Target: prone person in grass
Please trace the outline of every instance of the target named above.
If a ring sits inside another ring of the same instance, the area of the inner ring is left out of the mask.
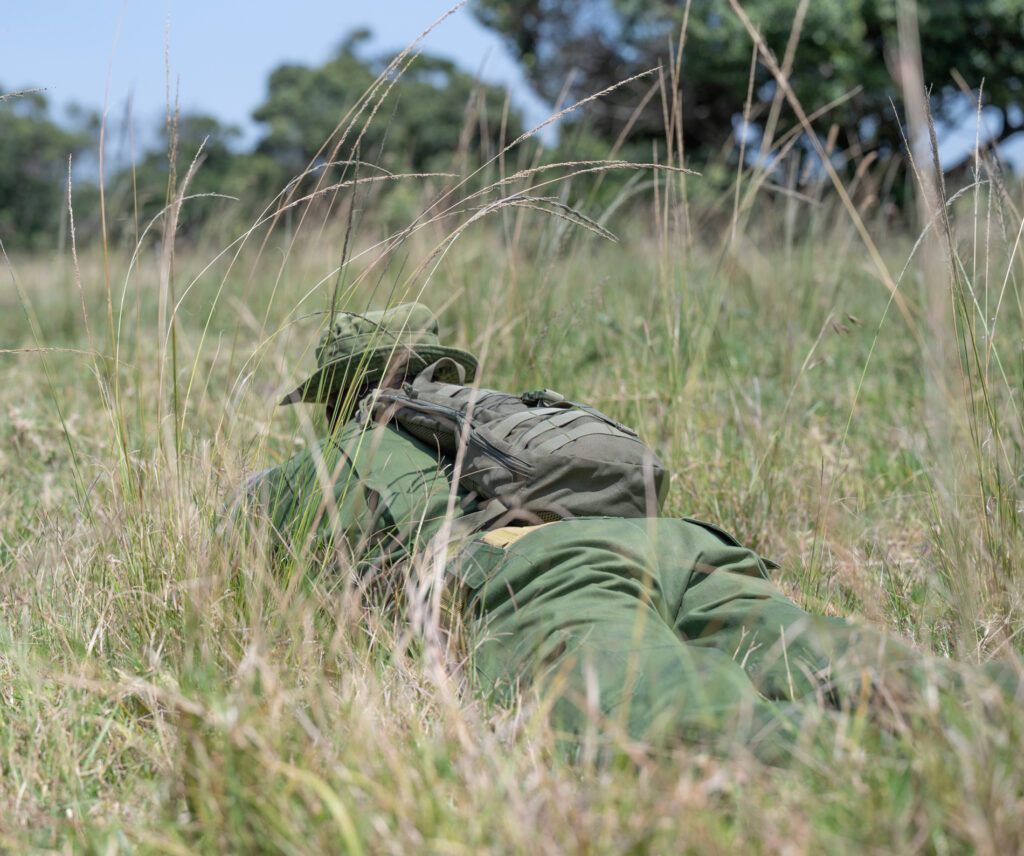
[[[487,390],[472,390],[478,364],[473,354],[440,344],[436,317],[422,304],[406,304],[385,311],[337,314],[319,342],[316,371],[281,403],[314,403],[327,408],[329,436],[281,465],[252,477],[245,490],[248,526],[269,526],[279,556],[332,552],[350,572],[364,575],[424,554],[444,555],[446,583],[455,590],[472,642],[471,666],[480,689],[500,701],[528,684],[551,696],[553,726],[566,737],[594,733],[656,745],[681,739],[727,747],[740,744],[768,761],[785,760],[811,713],[840,709],[875,712],[935,682],[957,688],[970,672],[954,662],[925,657],[888,636],[838,618],[811,615],[783,596],[769,580],[770,564],[713,523],[660,516],[662,493],[656,458],[647,453],[638,482],[627,470],[588,469],[561,470],[553,452],[548,483],[537,481],[531,501],[516,500],[517,494],[481,487],[479,459],[471,455],[475,405],[483,419]],[[556,417],[562,447],[603,440],[621,443],[631,431],[587,407],[557,402],[532,416],[500,416],[501,425],[527,425],[529,436],[551,437],[543,418]],[[468,408],[448,427],[456,445],[445,450],[438,437],[402,418],[430,388]],[[1017,692],[1019,671],[1014,663],[992,662],[980,671],[1010,693]],[[554,399],[546,390],[529,402],[550,405]]]

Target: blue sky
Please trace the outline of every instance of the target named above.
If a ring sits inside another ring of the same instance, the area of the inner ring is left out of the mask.
[[[249,115],[263,101],[268,73],[285,61],[314,65],[324,62],[351,29],[365,25],[375,32],[370,50],[402,49],[454,6],[457,0],[332,0],[88,0],[7,0],[0,18],[0,85],[6,90],[43,86],[58,119],[65,105],[74,102],[99,110],[104,104],[109,69],[108,115],[111,122],[121,123],[130,100],[137,134],[150,134],[167,110],[167,68],[184,112],[206,112],[225,122],[240,125],[250,140],[254,132]],[[547,117],[496,37],[478,25],[464,5],[436,27],[424,40],[428,51],[455,59],[461,66],[487,80],[506,84],[529,117],[538,120]]]

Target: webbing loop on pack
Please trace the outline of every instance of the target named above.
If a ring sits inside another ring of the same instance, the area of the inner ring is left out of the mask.
[[[577,426],[567,431],[561,432],[544,440],[533,448],[537,454],[552,454],[569,443],[587,436],[600,435],[609,435],[608,427],[602,424],[589,423]]]
[[[582,411],[564,410],[558,410],[544,419],[543,419],[526,433],[520,442],[528,444],[553,429],[561,428],[586,416]]]

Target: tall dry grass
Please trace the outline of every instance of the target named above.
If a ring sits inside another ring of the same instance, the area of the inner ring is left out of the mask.
[[[1021,719],[1016,705],[981,684],[958,699],[925,696],[909,705],[890,735],[879,736],[854,715],[834,720],[822,746],[809,746],[787,771],[707,755],[683,744],[666,756],[626,754],[610,763],[566,763],[544,719],[545,701],[525,692],[510,709],[488,705],[430,622],[408,620],[415,603],[364,598],[343,575],[308,555],[282,568],[216,534],[225,498],[253,469],[278,463],[319,436],[320,416],[274,402],[311,360],[326,311],[421,298],[442,310],[449,341],[481,353],[486,384],[504,388],[553,387],[635,424],[674,472],[667,512],[714,519],[783,564],[776,582],[802,606],[883,626],[923,649],[973,662],[1018,651],[1021,589],[1021,212],[1017,185],[980,154],[969,187],[941,189],[925,209],[924,238],[885,229],[882,168],[866,160],[850,180],[812,181],[789,147],[812,119],[799,103],[772,109],[778,129],[752,167],[738,156],[729,190],[717,197],[681,168],[677,113],[670,113],[669,152],[602,210],[591,210],[579,171],[637,169],[616,163],[543,165],[530,138],[514,141],[473,175],[403,177],[423,211],[398,232],[356,212],[376,205],[379,187],[348,155],[407,53],[343,120],[322,151],[337,166],[316,172],[313,191],[290,184],[230,246],[178,248],[174,213],[188,202],[188,172],[175,182],[162,220],[147,226],[134,253],[85,248],[60,258],[22,258],[6,247],[3,311],[0,568],[0,848],[122,852],[700,852],[1016,852],[1021,849]],[[926,330],[930,301],[949,301],[949,330]],[[942,361],[929,350],[937,339],[951,347]],[[668,94],[679,62],[662,72]]]

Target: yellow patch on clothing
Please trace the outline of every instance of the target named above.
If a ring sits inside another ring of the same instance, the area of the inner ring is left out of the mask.
[[[511,526],[499,528],[488,532],[482,536],[481,540],[493,547],[504,548],[515,542],[525,535],[544,526],[550,525],[550,523],[543,523],[538,525],[526,526]]]

